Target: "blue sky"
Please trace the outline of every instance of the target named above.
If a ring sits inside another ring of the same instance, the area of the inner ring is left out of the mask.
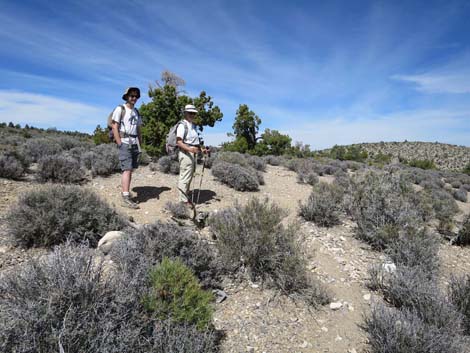
[[[261,132],[266,128],[276,129],[315,148],[325,148],[337,144],[384,141],[435,141],[470,146],[470,1],[233,1],[155,1],[149,0],[105,1],[20,1],[0,0],[0,107],[1,121],[90,132],[99,124],[104,125],[107,115],[120,100],[125,86],[138,85],[145,92],[164,70],[171,70],[186,80],[186,92],[193,97],[204,89],[224,113],[223,121],[205,131],[206,141],[214,145],[227,140],[239,104],[246,104],[262,118]],[[148,102],[149,98],[144,93],[141,102]]]

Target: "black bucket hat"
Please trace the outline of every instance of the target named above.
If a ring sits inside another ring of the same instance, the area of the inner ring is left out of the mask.
[[[138,96],[139,99],[140,97],[140,89],[136,87],[128,87],[125,91],[122,97],[123,100],[127,101],[127,97],[130,92],[135,91],[137,92]]]

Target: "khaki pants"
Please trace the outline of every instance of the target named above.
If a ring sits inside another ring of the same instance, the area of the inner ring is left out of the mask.
[[[188,194],[190,185],[195,171],[196,165],[196,160],[195,155],[190,153],[185,153],[180,151],[178,152],[179,168],[179,173],[178,188]],[[179,202],[185,202],[189,201],[185,195],[180,191],[179,194]]]

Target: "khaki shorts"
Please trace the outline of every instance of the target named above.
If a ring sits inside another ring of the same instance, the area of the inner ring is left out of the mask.
[[[139,153],[137,144],[133,145],[130,145],[122,143],[118,148],[119,150],[119,158],[121,169],[122,171],[131,170],[138,168]]]

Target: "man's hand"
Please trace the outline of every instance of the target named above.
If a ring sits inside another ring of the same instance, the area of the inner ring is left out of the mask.
[[[200,147],[192,146],[190,147],[189,147],[187,151],[190,153],[194,153],[194,154],[198,153],[200,149],[198,148]]]

